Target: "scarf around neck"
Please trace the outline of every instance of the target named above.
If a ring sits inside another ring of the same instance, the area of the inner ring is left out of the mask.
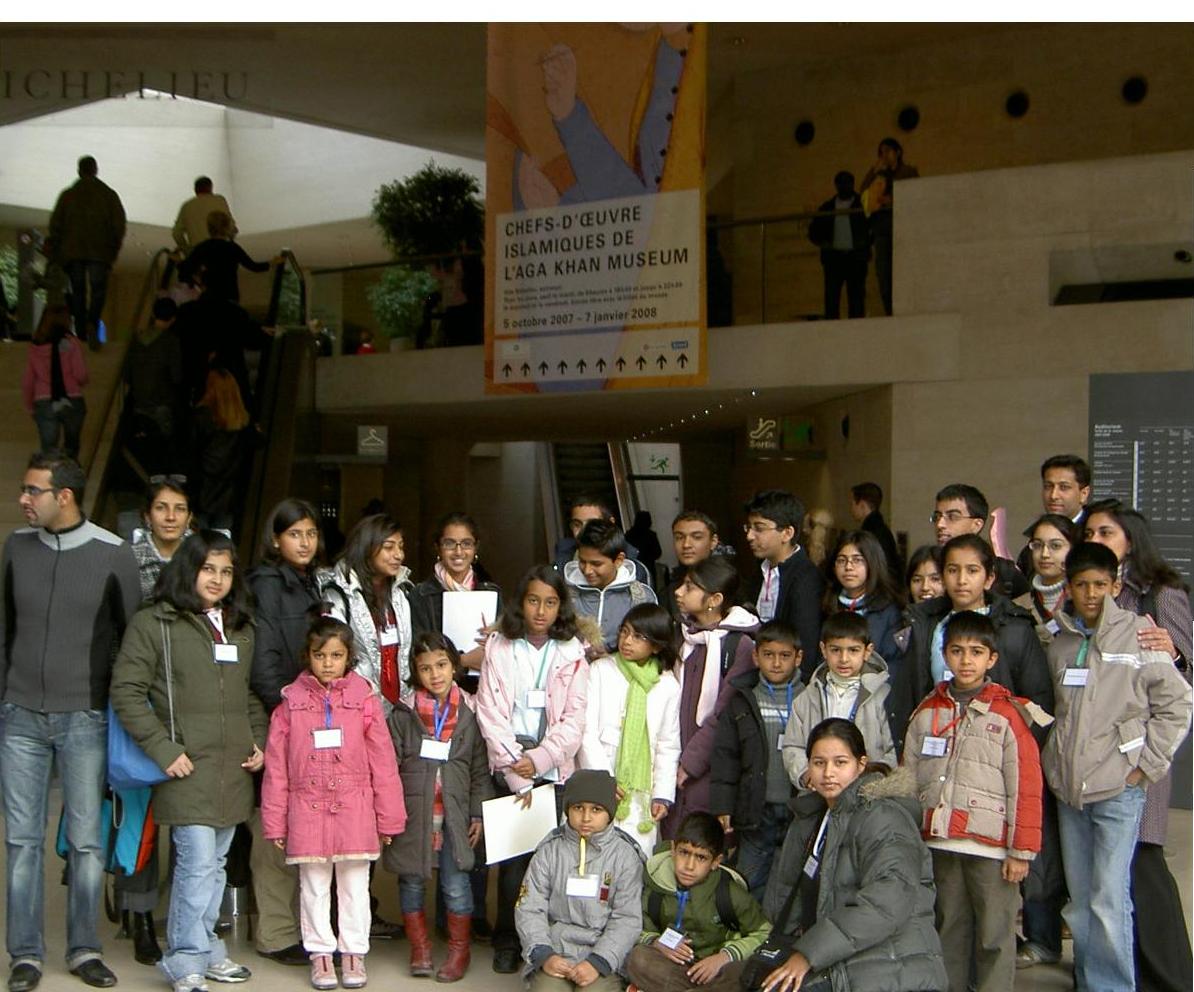
[[[710,628],[682,625],[683,643],[681,664],[679,668],[679,680],[683,688],[687,671],[686,660],[699,645],[705,646],[705,664],[696,708],[695,721],[699,727],[714,712],[721,685],[721,664],[722,642],[725,636],[738,628],[751,629],[753,617],[740,607],[734,606],[717,626]]]
[[[645,794],[643,808],[647,810],[647,818],[635,826],[639,832],[646,833],[653,829],[655,824],[650,815],[653,761],[650,749],[646,715],[647,695],[658,683],[661,676],[661,668],[657,658],[652,658],[641,664],[625,660],[619,652],[613,657],[619,671],[627,681],[628,687],[621,736],[616,765],[616,779],[624,794],[616,812],[616,819],[624,820],[629,816],[632,796],[636,793]]]
[[[456,581],[440,561],[435,561],[434,566],[434,574],[441,587],[446,591],[471,591],[475,588],[476,582],[474,572],[471,565],[462,583]]]

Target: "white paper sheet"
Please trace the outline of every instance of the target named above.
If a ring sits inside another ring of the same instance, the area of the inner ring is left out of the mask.
[[[497,591],[444,591],[443,596],[443,632],[462,654],[476,647],[480,628],[495,623],[497,611]]]
[[[544,785],[531,790],[532,801],[529,809],[524,809],[519,801],[521,797],[505,796],[483,802],[482,809],[487,858],[490,865],[532,852],[542,839],[558,825],[554,785]]]

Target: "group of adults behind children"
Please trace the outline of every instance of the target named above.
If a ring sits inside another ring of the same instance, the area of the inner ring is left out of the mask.
[[[67,967],[89,986],[114,985],[98,936],[107,724],[117,719],[165,777],[144,790],[156,823],[170,827],[174,862],[164,950],[157,944],[157,858],[117,880],[139,961],[157,964],[177,992],[250,978],[215,933],[228,862],[246,838],[257,909],[256,950],[279,963],[308,966],[314,988],[361,987],[371,941],[406,933],[410,974],[455,982],[469,969],[471,943],[491,939],[496,972],[522,972],[540,992],[630,981],[646,992],[694,989],[1010,990],[1016,969],[1061,960],[1063,918],[1073,932],[1076,987],[1093,992],[1189,988],[1190,952],[1178,891],[1162,857],[1171,758],[1190,726],[1188,589],[1158,554],[1142,516],[1112,500],[1089,505],[1090,470],[1074,455],[1048,459],[1041,470],[1045,513],[1028,528],[1022,571],[982,538],[990,507],[972,485],[944,486],[931,515],[937,541],[900,561],[874,485],[852,490],[857,529],[838,534],[820,568],[800,543],[805,508],[791,492],[760,491],[745,505],[745,544],[758,563],[744,583],[709,514],[685,510],[672,524],[678,566],[659,594],[601,498],[577,497],[557,564],[532,567],[507,598],[481,567],[478,527],[464,512],[438,522],[430,574],[413,583],[400,524],[383,512],[360,520],[334,564],[323,566],[320,515],[304,500],[284,499],[265,524],[258,564],[245,571],[229,538],[195,524],[185,479],[161,478],[148,491],[143,532],[132,547],[83,518],[84,475],[73,460],[53,453],[32,458],[19,497],[28,526],[8,537],[0,576],[3,801],[7,825],[7,935],[11,992],[30,992],[45,969],[43,862],[51,763],[61,770],[68,874]],[[498,864],[496,920],[489,925],[481,802],[498,796],[520,805],[550,784],[562,822],[531,854]],[[495,592],[500,612],[479,623],[474,644],[455,645],[443,632],[447,593]],[[374,860],[397,874],[403,929],[379,917],[369,891]],[[436,969],[425,898],[435,878],[449,952]]]

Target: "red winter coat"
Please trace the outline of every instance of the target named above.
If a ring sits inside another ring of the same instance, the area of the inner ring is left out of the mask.
[[[305,671],[282,691],[282,703],[273,711],[266,751],[261,811],[265,840],[285,838],[287,863],[377,858],[380,849],[379,834],[392,836],[402,833],[406,820],[405,804],[395,753],[379,701],[366,680],[351,671],[325,688],[310,671]],[[329,702],[332,727],[342,729],[342,744],[336,748],[315,748],[314,731],[326,728]]]

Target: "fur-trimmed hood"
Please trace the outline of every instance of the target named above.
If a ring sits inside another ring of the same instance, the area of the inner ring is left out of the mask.
[[[877,770],[865,772],[859,779],[858,792],[859,797],[864,803],[886,798],[917,798],[918,794],[916,778],[910,769],[900,766],[890,771]]]

